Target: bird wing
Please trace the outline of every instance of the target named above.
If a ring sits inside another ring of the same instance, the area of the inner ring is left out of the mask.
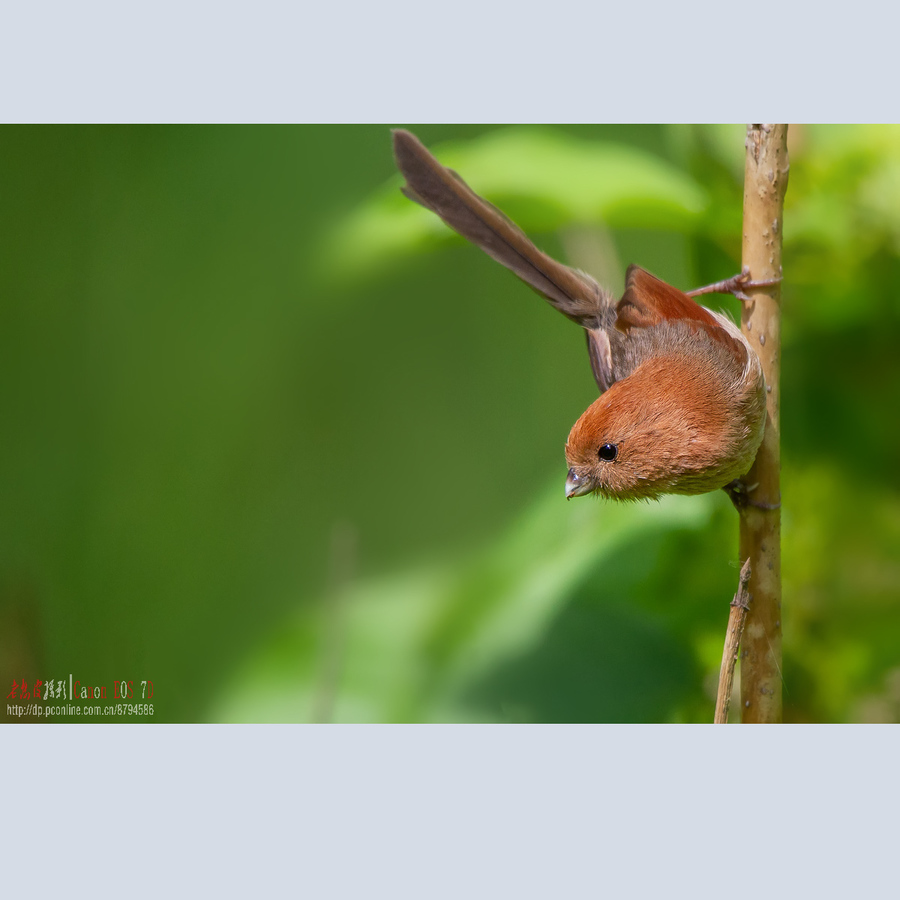
[[[616,328],[626,333],[630,327],[649,327],[667,319],[687,319],[705,323],[711,326],[720,327],[712,314],[678,289],[657,278],[639,266],[630,265],[626,273],[626,289],[617,306]]]
[[[659,279],[639,266],[630,265],[626,273],[626,289],[616,307],[617,315],[615,326],[620,332],[627,333],[630,328],[648,328],[667,320],[688,321],[697,329],[705,332],[715,341],[725,346],[740,365],[746,364],[748,357],[748,349],[738,330],[732,325],[730,329],[723,327],[722,320],[678,289]]]

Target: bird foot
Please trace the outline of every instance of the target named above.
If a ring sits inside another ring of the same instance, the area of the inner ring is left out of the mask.
[[[730,293],[740,300],[750,303],[751,299],[744,291],[745,288],[749,289],[776,285],[782,281],[782,276],[773,279],[756,281],[750,280],[750,274],[749,267],[744,266],[740,274],[727,279],[686,292],[687,296],[698,296],[709,293]]]
[[[750,499],[749,494],[759,486],[758,483],[752,485],[748,485],[740,479],[736,479],[722,488],[731,500],[733,505],[739,513],[745,508],[749,506],[765,510],[776,510],[781,508],[781,502],[772,504]]]

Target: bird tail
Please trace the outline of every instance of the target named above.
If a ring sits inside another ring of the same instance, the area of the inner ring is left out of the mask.
[[[555,261],[537,248],[520,228],[495,207],[475,193],[457,173],[443,166],[411,132],[396,129],[393,133],[394,154],[398,167],[408,182],[401,190],[407,197],[437,214],[446,224],[515,274],[570,319],[590,330],[608,324],[611,297],[588,275]]]

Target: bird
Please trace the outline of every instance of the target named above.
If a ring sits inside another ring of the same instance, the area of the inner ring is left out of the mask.
[[[399,128],[392,132],[394,158],[405,180],[404,195],[437,215],[452,229],[504,266],[585,331],[591,369],[601,394],[572,426],[565,445],[567,499],[590,494],[621,501],[654,500],[665,494],[697,495],[724,488],[739,509],[750,489],[742,480],[752,466],[766,426],[766,384],[759,358],[742,333],[726,315],[701,306],[688,295],[634,264],[627,269],[624,292],[619,300],[588,274],[559,262],[541,251],[511,219],[472,190],[458,174],[442,165],[413,133]],[[774,283],[750,281],[746,269],[739,276],[693,292],[728,291],[749,300],[741,289]]]

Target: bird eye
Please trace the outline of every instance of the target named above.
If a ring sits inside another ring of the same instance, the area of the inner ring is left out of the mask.
[[[599,448],[598,455],[601,460],[608,461],[612,461],[616,459],[618,451],[617,446],[610,443],[606,443]]]

